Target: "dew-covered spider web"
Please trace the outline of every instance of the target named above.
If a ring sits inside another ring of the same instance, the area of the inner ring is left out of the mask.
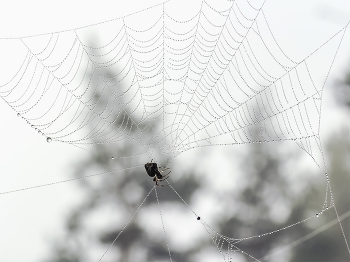
[[[302,59],[295,59],[283,50],[274,35],[264,11],[264,1],[198,1],[185,11],[177,1],[168,1],[133,14],[102,23],[60,32],[0,40],[13,46],[13,51],[22,56],[15,71],[8,75],[1,75],[0,95],[3,101],[39,135],[51,143],[62,143],[82,149],[89,149],[100,145],[121,146],[127,142],[132,145],[132,154],[115,154],[108,157],[116,161],[132,159],[138,163],[105,172],[93,173],[80,177],[1,192],[1,195],[110,174],[117,175],[134,168],[144,172],[144,164],[152,160],[162,166],[167,166],[177,157],[190,150],[207,147],[230,146],[289,141],[296,144],[318,168],[326,181],[326,191],[319,212],[309,217],[258,235],[248,235],[243,237],[221,234],[188,204],[189,200],[182,198],[176,185],[171,182],[171,175],[163,184],[168,186],[162,189],[172,191],[203,227],[223,261],[234,261],[235,253],[240,253],[249,261],[266,261],[240,248],[239,243],[257,238],[263,238],[299,225],[326,212],[334,212],[350,257],[350,251],[334,201],[329,179],[320,136],[322,101],[324,88],[347,27],[344,27]],[[167,237],[167,227],[161,198],[157,193],[158,187],[153,187],[129,219],[125,221],[125,226],[96,261],[103,261],[113,245],[117,245],[119,238],[150,195],[156,195],[167,257],[173,262],[171,244]],[[315,72],[321,67],[325,73],[323,79],[315,78]],[[322,57],[322,66],[317,62]]]

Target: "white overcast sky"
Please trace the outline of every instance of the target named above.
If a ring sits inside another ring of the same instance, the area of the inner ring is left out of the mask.
[[[0,262],[15,261],[35,262],[46,253],[45,238],[51,232],[60,230],[60,219],[74,202],[79,200],[79,195],[73,182],[62,185],[4,195],[0,195]],[[71,173],[70,168],[85,152],[63,144],[54,143],[48,144],[45,139],[26,124],[0,99],[0,192],[56,181],[68,178]],[[142,9],[163,2],[159,0],[130,0],[70,1],[2,1],[0,12],[0,38],[25,36],[70,29],[119,17]],[[264,8],[265,14],[277,39],[285,50],[293,56],[303,57],[312,51],[347,24],[350,19],[350,0],[297,0],[293,1],[267,0]],[[321,134],[325,134],[336,130],[339,126],[340,121],[344,120],[344,114],[333,107],[330,97],[330,85],[326,85]],[[331,73],[329,83],[342,76],[346,67],[350,68],[350,29],[348,29]],[[0,58],[0,85],[8,79],[5,66],[11,63],[11,58]],[[190,3],[186,8],[191,8]],[[1,54],[7,50],[2,50]]]

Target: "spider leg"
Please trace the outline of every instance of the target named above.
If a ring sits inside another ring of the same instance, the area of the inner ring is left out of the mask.
[[[166,187],[170,185],[171,184],[163,185],[159,184],[156,186]]]
[[[158,181],[162,181],[166,180],[169,176],[163,176],[162,179],[158,179]]]
[[[165,187],[171,185],[168,183],[167,185],[163,185],[158,182],[160,182],[164,180],[165,179],[167,178],[161,179],[156,178],[156,186],[158,186]]]
[[[171,172],[170,170],[166,175],[163,175],[162,180],[164,180],[169,177],[169,176]]]
[[[170,169],[171,168],[167,168],[163,169],[161,172],[160,170],[161,173],[165,171]]]
[[[157,183],[158,181],[156,183],[157,186],[166,187],[170,185],[169,183],[165,185],[161,184],[159,184]]]
[[[156,179],[159,181],[163,181],[165,180],[170,176],[168,175],[172,172],[170,171],[160,179]]]

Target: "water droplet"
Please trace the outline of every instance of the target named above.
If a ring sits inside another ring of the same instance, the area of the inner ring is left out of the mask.
[[[112,155],[111,159],[114,160],[114,157]]]
[[[200,217],[198,215],[197,220],[200,220]]]
[[[34,128],[34,125],[31,125],[32,128]]]
[[[319,217],[319,213],[316,213],[316,217]]]
[[[48,137],[46,138],[48,139],[46,139],[48,143],[52,142],[52,138]]]
[[[19,113],[16,114],[18,115],[16,116],[21,117],[21,114]]]

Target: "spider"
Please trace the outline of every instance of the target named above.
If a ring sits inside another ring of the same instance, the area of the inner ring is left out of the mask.
[[[161,173],[170,168],[164,168],[163,170],[159,171],[157,163],[152,163],[153,159],[149,162],[145,164],[145,168],[147,173],[150,177],[154,177],[153,181],[155,181],[157,186],[167,187],[169,184],[165,185],[160,184],[159,182],[161,182],[167,179],[168,178],[171,171],[169,171],[166,175],[162,175]],[[163,168],[164,167],[159,167],[159,168]]]

